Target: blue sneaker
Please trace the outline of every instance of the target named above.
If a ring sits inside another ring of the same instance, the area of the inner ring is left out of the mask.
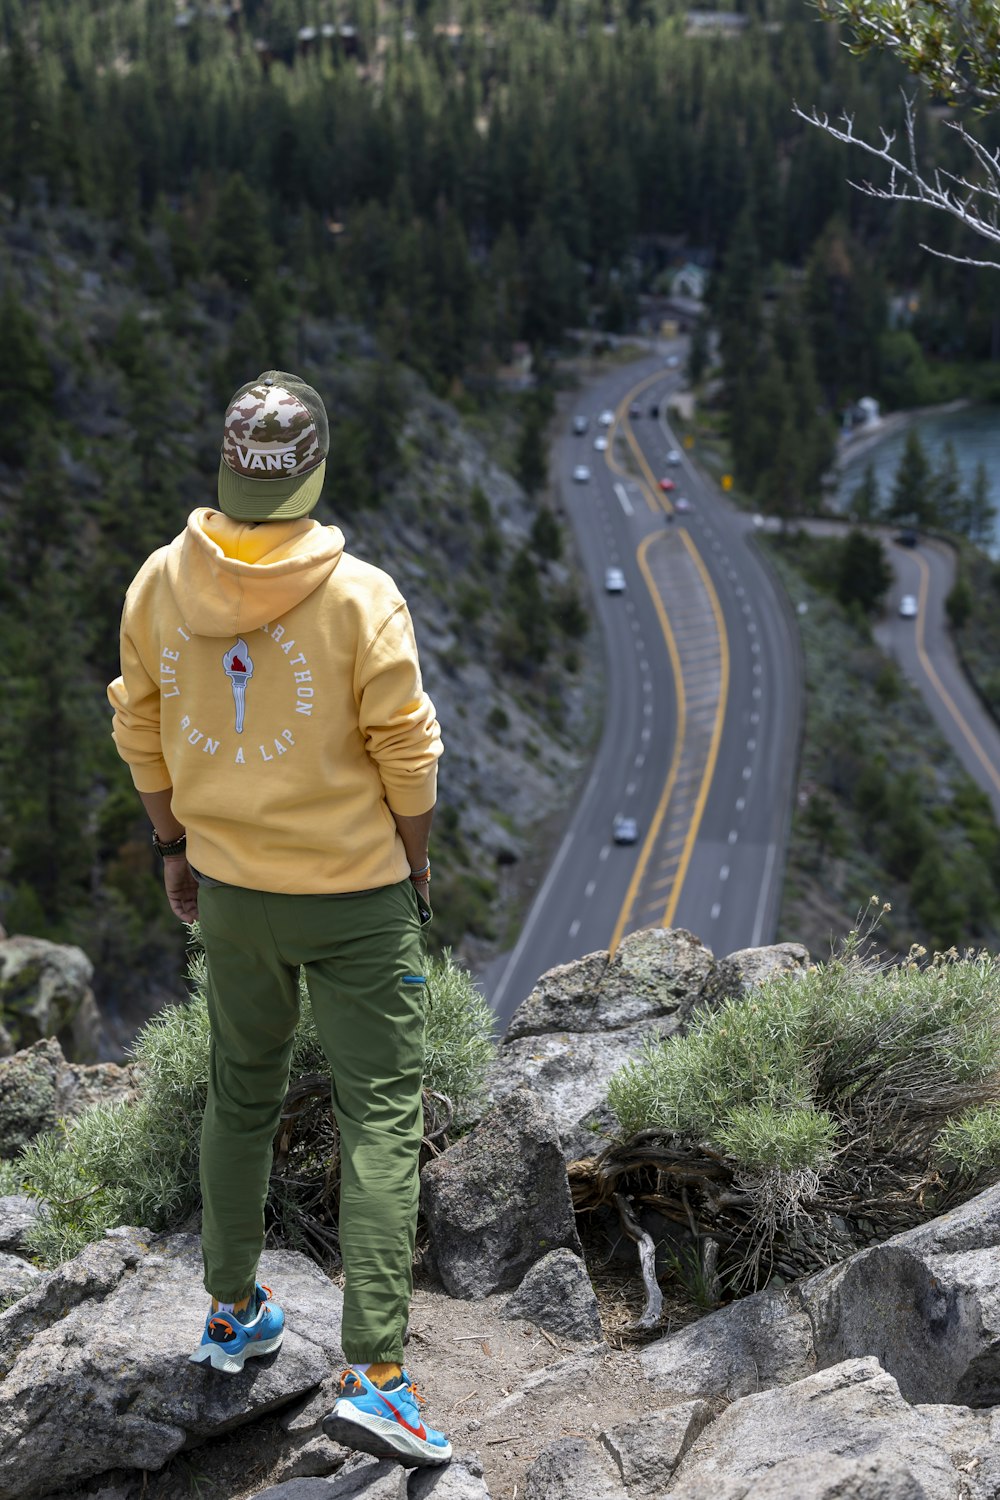
[[[247,1358],[269,1354],[279,1347],[283,1339],[284,1315],[280,1307],[270,1300],[272,1294],[270,1288],[258,1283],[255,1287],[256,1313],[252,1320],[245,1323],[228,1314],[209,1312],[200,1344],[190,1357],[190,1362],[209,1365],[228,1374],[240,1373]]]
[[[346,1447],[382,1458],[395,1459],[407,1467],[444,1464],[452,1457],[452,1446],[444,1434],[424,1425],[418,1409],[423,1400],[406,1371],[398,1379],[383,1387],[376,1386],[361,1372],[349,1367],[341,1374],[338,1397],[331,1411],[322,1421],[323,1431],[328,1437]]]

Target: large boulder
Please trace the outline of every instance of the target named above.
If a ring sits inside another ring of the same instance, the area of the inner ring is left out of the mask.
[[[995,1275],[1000,1238],[1000,1188],[985,1191],[953,1211],[866,1250],[800,1284],[797,1293],[814,1326],[817,1365],[821,1368],[871,1354],[894,1377],[907,1400],[918,1402],[949,1402],[978,1407],[1000,1405],[1000,1289]]]
[[[180,1450],[245,1424],[304,1395],[344,1362],[338,1338],[343,1295],[311,1261],[296,1252],[274,1251],[264,1253],[259,1274],[278,1291],[287,1322],[281,1353],[251,1362],[239,1376],[224,1378],[186,1358],[200,1340],[208,1300],[199,1292],[203,1269],[198,1239],[190,1235],[150,1236],[143,1230],[118,1230],[41,1278],[37,1286],[0,1317],[0,1500],[26,1500],[115,1469],[158,1469]]]
[[[792,1293],[770,1287],[709,1314],[676,1333],[657,1340],[640,1351],[640,1363],[649,1382],[662,1400],[668,1397],[734,1397],[802,1378],[816,1368],[811,1321]]]
[[[969,1441],[984,1435],[962,1410],[913,1408],[906,1402],[894,1380],[872,1359],[852,1360],[788,1386],[737,1400],[712,1422],[682,1460],[670,1492],[671,1500],[716,1500],[720,1495],[740,1500],[868,1500],[956,1500],[964,1493],[954,1452],[965,1452]]]
[[[420,1198],[429,1230],[434,1264],[449,1295],[475,1300],[517,1285],[532,1265],[549,1251],[563,1246],[579,1253],[580,1249],[564,1160],[554,1120],[531,1089],[519,1088],[496,1105],[471,1132],[423,1168]]]
[[[719,962],[699,939],[683,929],[645,928],[627,935],[613,955],[601,950],[546,972],[512,1017],[488,1076],[488,1096],[495,1101],[525,1082],[544,1096],[557,1121],[567,1161],[598,1153],[614,1133],[615,1122],[605,1103],[611,1076],[641,1053],[645,1042],[662,1039],[684,1028],[696,1006],[711,1006],[727,996],[745,993],[776,973],[806,969],[809,959],[807,949],[793,943],[743,950]]]
[[[56,1037],[69,1059],[88,1063],[99,1056],[102,1029],[100,1015],[89,984],[94,970],[85,953],[78,947],[56,944],[36,937],[14,936],[0,942],[0,1021],[15,1048],[24,1048],[46,1038]]]

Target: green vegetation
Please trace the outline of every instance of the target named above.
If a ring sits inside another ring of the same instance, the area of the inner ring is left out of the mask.
[[[892,901],[879,933],[888,951],[902,951],[928,936],[935,949],[1000,942],[1000,834],[987,797],[974,785],[945,744],[920,697],[872,642],[868,616],[856,606],[845,610],[838,601],[848,540],[792,532],[767,544],[790,599],[807,607],[798,620],[805,661],[806,711],[797,804],[794,810],[779,935],[807,943],[814,953],[825,954],[843,913],[855,907],[864,890],[881,889]]]
[[[991,385],[1000,295],[984,286],[969,298],[964,268],[923,258],[925,211],[915,204],[892,217],[847,187],[839,146],[794,116],[788,102],[838,98],[864,128],[903,122],[893,58],[853,61],[799,0],[773,0],[697,29],[678,0],[609,6],[422,0],[415,10],[357,6],[341,13],[327,0],[247,0],[239,7],[0,0],[0,306],[8,353],[0,386],[16,418],[0,438],[0,693],[9,712],[0,758],[0,921],[44,936],[84,942],[96,966],[101,1007],[119,1009],[177,974],[182,938],[167,915],[127,777],[109,741],[105,700],[123,591],[146,554],[179,530],[189,509],[212,498],[220,405],[240,381],[268,365],[300,369],[328,398],[333,452],[321,517],[338,520],[379,564],[414,561],[412,599],[433,599],[455,635],[437,664],[445,674],[483,660],[504,692],[524,687],[541,728],[560,734],[587,616],[564,561],[560,525],[545,495],[545,435],[560,344],[568,328],[629,329],[647,293],[668,291],[679,261],[710,269],[710,311],[725,365],[721,405],[705,415],[728,443],[739,492],[784,518],[814,503],[841,408],[866,393],[893,404],[938,398],[978,369]],[[446,422],[427,389],[483,431],[498,422],[504,467],[520,476],[530,497],[523,542],[453,448],[441,459]],[[435,943],[490,932],[493,885],[473,850],[454,837],[439,851]],[[510,399],[497,394],[502,375],[529,351],[537,389]],[[691,348],[691,374],[707,374],[713,344],[702,321]],[[941,132],[935,161],[945,173],[959,160]]]
[[[969,546],[962,546],[959,551],[956,583],[947,605],[956,643],[965,668],[993,717],[1000,722],[1000,564],[982,552]]]
[[[28,1249],[41,1264],[51,1265],[71,1257],[110,1228],[127,1224],[159,1231],[179,1227],[199,1208],[198,1165],[200,1123],[208,1085],[209,1036],[203,955],[195,953],[190,966],[191,1002],[162,1010],[139,1034],[132,1049],[141,1081],[137,1101],[97,1106],[32,1142],[16,1160],[5,1165],[2,1184],[8,1191],[27,1191],[47,1202],[50,1211],[34,1232]],[[336,1253],[337,1135],[329,1105],[329,1086],[321,1083],[300,1093],[299,1111],[279,1139],[267,1208],[268,1240],[304,1250],[325,1262]],[[425,1130],[434,1123],[455,1130],[474,1113],[493,1052],[493,1014],[469,978],[446,954],[427,966]],[[292,1063],[290,1094],[302,1080],[328,1073],[304,987]]]
[[[764,1283],[779,1265],[785,1274],[827,1263],[852,1245],[878,1239],[964,1200],[1000,1175],[1000,964],[993,955],[942,953],[926,964],[919,948],[903,963],[885,964],[873,958],[869,941],[884,909],[872,896],[868,913],[838,955],[804,973],[776,975],[749,993],[696,1013],[687,1032],[652,1045],[611,1079],[609,1101],[620,1122],[623,1140],[612,1155],[627,1162],[631,1139],[643,1131],[648,1169],[687,1150],[685,1179],[703,1235],[721,1240],[720,1274],[736,1292]]]

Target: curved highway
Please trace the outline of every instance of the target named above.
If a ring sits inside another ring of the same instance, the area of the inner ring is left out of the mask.
[[[751,523],[703,481],[686,459],[668,466],[666,454],[678,445],[658,412],[680,379],[659,355],[609,375],[581,396],[576,411],[589,417],[586,435],[573,435],[570,417],[553,453],[555,471],[605,637],[607,682],[604,731],[587,783],[527,916],[517,946],[480,981],[502,1026],[547,969],[596,950],[614,948],[626,932],[654,924],[687,926],[719,954],[770,940],[777,921],[801,719],[801,677],[797,636],[785,602],[750,541]],[[619,814],[636,820],[637,841],[616,845],[611,829]],[[593,450],[600,412],[615,412],[606,454]],[[618,566],[626,577],[623,593],[605,593],[605,568]],[[581,463],[591,471],[587,482],[574,482],[572,470]],[[658,486],[665,476],[677,487],[666,496]]]

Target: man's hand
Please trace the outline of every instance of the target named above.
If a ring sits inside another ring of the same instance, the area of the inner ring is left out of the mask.
[[[198,918],[198,886],[187,860],[184,856],[169,856],[163,859],[164,886],[171,909],[178,919],[186,923],[193,923]]]

